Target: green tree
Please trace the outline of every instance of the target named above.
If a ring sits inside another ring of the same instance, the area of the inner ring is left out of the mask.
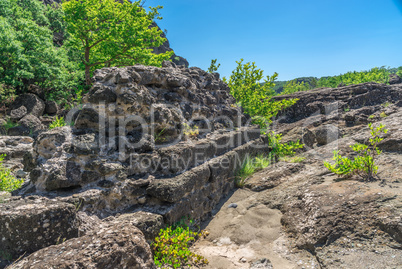
[[[219,70],[220,64],[219,62],[216,66],[217,60],[218,59],[212,59],[211,62],[209,69],[208,67],[208,72],[211,73],[217,72],[218,68]]]
[[[266,76],[264,83],[260,83],[264,76],[262,70],[257,68],[254,62],[250,64],[250,62],[243,64],[243,58],[239,61],[235,61],[238,65],[227,82],[232,94],[240,105],[243,107],[244,111],[252,117],[254,123],[260,125],[261,129],[266,129],[272,121],[272,117],[276,116],[278,112],[296,103],[297,99],[284,100],[278,101],[273,101],[271,97],[274,93],[273,87],[275,86],[274,82],[279,74],[275,73],[271,76]]]
[[[148,12],[141,6],[141,1],[137,1],[132,3],[126,0],[119,1],[111,0],[70,0],[62,4],[69,35],[68,46],[76,50],[80,53],[80,59],[85,68],[85,76],[87,86],[91,84],[90,76],[93,69],[102,67],[117,66],[126,66],[136,64],[140,64],[160,66],[163,60],[168,60],[173,53],[172,51],[157,55],[153,53],[152,47],[157,47],[163,44],[166,39],[161,37],[161,31],[156,27],[150,27],[155,18],[160,19],[158,11],[162,7],[160,6],[153,8]]]

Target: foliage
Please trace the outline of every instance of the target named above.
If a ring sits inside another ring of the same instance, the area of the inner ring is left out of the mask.
[[[311,89],[310,86],[303,81],[302,82],[298,82],[297,79],[289,81],[284,85],[282,94],[291,94],[297,92],[310,90]]]
[[[21,187],[23,183],[23,179],[16,179],[12,174],[10,170],[4,167],[2,162],[3,162],[6,155],[2,154],[4,155],[0,155],[0,191],[12,192],[13,191]]]
[[[283,134],[276,134],[273,132],[267,134],[268,142],[268,143],[272,148],[272,152],[276,158],[278,158],[286,156],[293,156],[296,154],[296,150],[304,147],[304,144],[301,144],[299,140],[295,142],[291,141],[287,143],[281,143],[282,135]]]
[[[1,85],[0,83],[0,105],[7,105],[13,101],[16,97],[16,90],[12,87],[5,85]]]
[[[232,72],[232,74],[227,82],[232,94],[240,105],[243,107],[244,111],[252,117],[253,123],[260,125],[263,130],[272,122],[272,118],[276,116],[278,112],[296,103],[296,99],[277,101],[272,101],[270,96],[274,95],[273,89],[275,80],[279,74],[275,73],[271,76],[267,76],[264,84],[260,83],[263,78],[263,71],[257,68],[254,62],[243,64],[243,59],[236,61],[238,65],[236,69]]]
[[[218,68],[219,70],[220,64],[219,62],[216,66],[217,60],[218,59],[212,59],[211,62],[209,69],[208,67],[208,72],[211,73],[217,72]]]
[[[59,117],[57,115],[49,126],[49,129],[54,129],[54,128],[66,126],[66,124],[64,118],[65,117]]]
[[[6,125],[5,123],[2,127],[6,130],[7,130],[14,127],[18,126],[18,123],[16,123],[9,119],[7,119]]]
[[[375,158],[383,152],[378,149],[378,143],[384,139],[380,137],[381,132],[382,133],[386,134],[388,130],[387,130],[383,124],[381,124],[376,128],[370,123],[369,125],[371,138],[369,140],[369,145],[357,143],[351,146],[352,150],[357,153],[357,156],[352,160],[346,157],[342,157],[339,153],[339,151],[334,151],[334,155],[333,159],[336,163],[332,165],[328,162],[324,162],[325,167],[326,167],[332,172],[340,176],[351,176],[356,175],[365,180],[372,180],[377,173],[378,168],[375,164]]]
[[[161,54],[154,54],[152,47],[157,47],[163,44],[167,40],[161,36],[162,32],[156,27],[150,27],[156,18],[160,19],[158,10],[163,7],[159,6],[155,8],[151,7],[148,13],[141,5],[141,1],[136,1],[132,3],[126,0],[119,1],[111,0],[72,0],[63,2],[64,18],[67,24],[67,28],[70,38],[66,44],[71,48],[79,53],[80,60],[85,69],[86,84],[91,85],[90,72],[95,69],[103,67],[118,66],[125,66],[137,64],[160,66],[163,60],[168,60],[174,52],[172,51]]]
[[[243,187],[245,183],[247,178],[256,172],[269,166],[271,162],[271,160],[270,156],[265,156],[261,154],[253,158],[247,157],[238,171],[237,171],[235,179],[236,186],[241,187]]]
[[[388,83],[389,77],[389,71],[384,67],[379,68],[375,67],[368,71],[355,72],[349,72],[345,74],[342,74],[338,76],[328,77],[324,77],[317,81],[317,87],[324,87],[335,88],[341,85],[348,86],[346,85],[358,84],[368,82]]]
[[[63,48],[56,47],[53,42],[53,33],[51,29],[55,31],[61,31],[61,19],[59,15],[60,11],[56,6],[51,7],[43,5],[42,1],[36,0],[3,0],[0,4],[0,82],[18,89],[20,92],[25,91],[30,84],[35,84],[43,88],[49,88],[58,90],[71,86],[74,76],[76,75],[77,65],[69,60],[67,51]]]
[[[399,67],[397,72],[396,73],[398,76],[402,78],[402,66],[400,67]]]
[[[176,224],[160,230],[159,236],[155,238],[152,248],[154,255],[154,261],[157,266],[163,268],[167,266],[175,268],[179,268],[183,266],[189,266],[199,264],[207,264],[208,262],[205,258],[190,251],[189,247],[198,238],[206,235],[206,231],[196,232],[189,228],[191,227],[182,222]],[[190,220],[190,225],[193,223]]]

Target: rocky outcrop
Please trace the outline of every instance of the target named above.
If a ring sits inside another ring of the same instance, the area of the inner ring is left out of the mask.
[[[401,155],[401,127],[402,110],[400,105],[402,89],[400,85],[389,86],[376,84],[366,92],[367,84],[363,84],[331,90],[319,90],[320,95],[315,91],[294,94],[301,102],[283,113],[284,117],[274,124],[276,130],[284,133],[283,141],[294,141],[302,139],[308,143],[303,154],[294,158],[285,158],[256,173],[248,179],[245,185],[246,189],[237,190],[220,208],[219,212],[204,227],[210,232],[209,237],[196,243],[194,249],[210,260],[209,268],[252,268],[261,258],[271,261],[270,266],[274,268],[363,268],[399,268],[402,263],[402,218],[401,206],[402,202],[401,181],[402,170]],[[339,177],[331,172],[323,165],[323,161],[332,161],[333,151],[338,149],[341,155],[353,158],[355,154],[350,146],[358,142],[367,144],[370,136],[368,125],[370,121],[376,126],[383,123],[388,130],[378,147],[384,152],[375,160],[378,167],[378,177],[376,181],[368,182],[356,177]],[[367,97],[377,93],[378,100],[369,99],[364,106],[364,98],[358,95],[344,96],[344,107],[331,106],[330,97],[337,97],[351,90],[365,92]],[[303,105],[314,99],[318,108],[323,106],[323,110],[309,113]],[[383,89],[396,99],[388,99],[379,94],[379,89]],[[292,116],[295,111],[303,113],[293,120]],[[347,116],[354,115],[353,121]],[[353,102],[356,106],[350,106]]]
[[[73,205],[35,196],[24,199],[15,199],[4,203],[0,203],[0,234],[2,235],[0,241],[0,248],[3,254],[15,259],[24,254],[28,254],[48,246],[55,244],[60,243],[64,240],[78,236],[78,226],[76,222],[76,209]]]
[[[47,266],[60,267],[65,266],[104,267],[107,263],[114,268],[135,265],[151,268],[152,264],[139,252],[125,259],[127,252],[132,252],[138,244],[145,251],[133,225],[137,226],[144,234],[147,241],[151,242],[165,224],[175,223],[185,216],[197,220],[205,219],[222,199],[234,188],[234,177],[237,170],[248,156],[269,150],[256,127],[247,125],[248,120],[229,93],[229,87],[220,80],[218,74],[210,74],[198,68],[186,69],[165,61],[162,68],[138,66],[122,68],[106,68],[96,71],[93,78],[94,84],[84,99],[83,107],[66,115],[66,122],[73,121],[75,125],[37,132],[34,142],[31,138],[25,148],[19,145],[25,141],[21,136],[0,140],[0,147],[7,148],[10,158],[23,158],[24,170],[29,172],[29,178],[21,189],[13,194],[25,197],[9,199],[4,195],[5,206],[4,217],[18,222],[0,228],[0,232],[11,234],[4,246],[13,258],[23,253],[35,253],[21,261],[15,268],[25,268],[35,264],[39,269]],[[114,241],[125,242],[107,252],[100,249],[111,242],[97,233],[102,228],[113,235]],[[136,239],[128,240],[124,233],[114,234],[124,223]],[[34,121],[37,117],[30,112],[21,119],[20,128]],[[79,242],[88,242],[88,247],[84,249],[79,248]],[[88,254],[99,259],[83,260]],[[21,228],[28,233],[16,236]],[[24,213],[25,219],[12,217]],[[48,102],[47,113],[53,112]],[[65,231],[58,233],[58,227]]]
[[[143,235],[140,230],[127,221],[121,221],[107,223],[102,225],[95,230],[91,231],[86,235],[78,238],[71,239],[57,245],[48,247],[38,251],[10,266],[7,268],[33,268],[41,269],[46,268],[108,268],[112,269],[117,268],[156,268],[149,245],[147,244]]]

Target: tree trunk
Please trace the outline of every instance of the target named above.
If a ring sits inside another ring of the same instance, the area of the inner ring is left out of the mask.
[[[90,68],[89,59],[90,49],[91,48],[87,47],[85,49],[85,75],[86,85],[90,86],[92,84],[90,76]]]
[[[92,83],[90,76],[90,67],[91,66],[87,65],[85,67],[85,77],[86,85],[89,85],[89,87]]]

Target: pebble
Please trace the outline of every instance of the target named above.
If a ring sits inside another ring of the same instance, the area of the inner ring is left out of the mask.
[[[228,208],[236,208],[239,206],[235,203],[230,203],[232,204],[229,204]]]

